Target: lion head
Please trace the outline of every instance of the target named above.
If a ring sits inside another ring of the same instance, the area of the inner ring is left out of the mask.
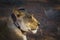
[[[14,13],[20,26],[21,30],[26,31],[24,32],[29,32],[29,31],[33,33],[36,33],[39,25],[40,24],[37,20],[33,15],[29,14],[25,11],[17,9],[13,9],[13,13]]]

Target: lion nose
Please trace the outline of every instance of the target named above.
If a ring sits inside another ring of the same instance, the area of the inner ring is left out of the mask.
[[[40,26],[40,23],[38,23],[38,26]]]

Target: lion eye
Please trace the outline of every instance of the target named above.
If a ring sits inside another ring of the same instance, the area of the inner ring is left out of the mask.
[[[19,13],[18,15],[17,13],[17,17],[20,17]]]

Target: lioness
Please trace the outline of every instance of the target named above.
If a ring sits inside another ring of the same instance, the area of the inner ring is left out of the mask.
[[[9,21],[8,21],[8,28],[13,31],[14,33],[16,33],[16,35],[17,35],[22,38],[23,40],[27,40],[27,38],[26,38],[26,34],[25,34],[26,32],[32,32],[32,33],[36,33],[39,25],[39,22],[36,20],[36,18],[35,19],[34,16],[27,13],[26,11],[24,11],[23,9],[21,10],[21,9],[15,9],[15,8],[13,9],[13,13],[15,15],[16,18],[14,19],[13,21],[11,17],[9,18]],[[14,20],[16,20],[14,21]],[[14,23],[16,23],[14,24]],[[17,24],[15,25],[15,24]],[[17,26],[16,26],[17,25]]]

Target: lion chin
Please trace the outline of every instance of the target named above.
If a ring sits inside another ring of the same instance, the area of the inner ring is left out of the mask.
[[[38,28],[37,26],[36,30],[32,30],[32,33],[35,34],[37,33]]]

